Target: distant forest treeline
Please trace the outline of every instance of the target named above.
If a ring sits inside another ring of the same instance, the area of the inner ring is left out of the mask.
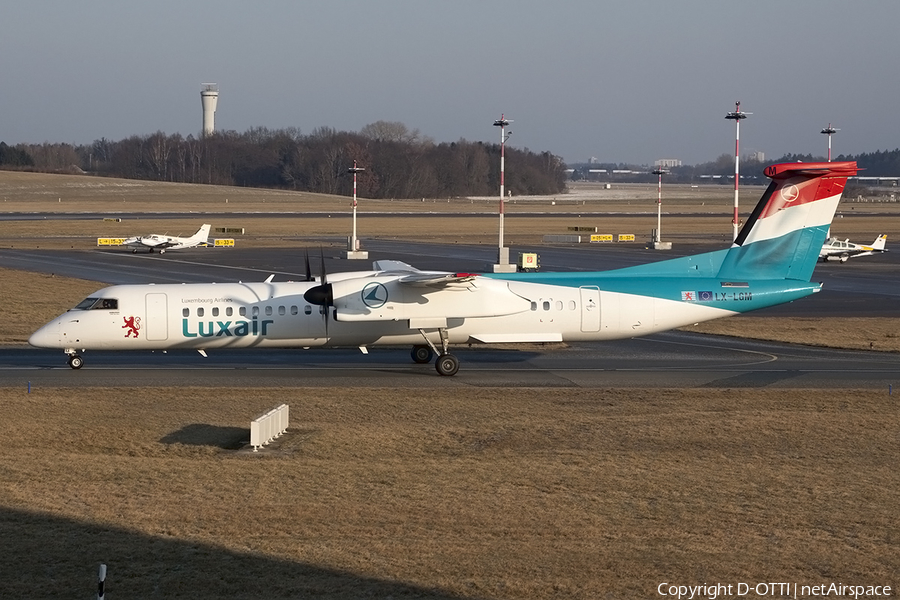
[[[87,146],[58,143],[8,145],[0,141],[0,168],[55,172],[85,172],[103,176],[175,182],[278,188],[341,195],[352,194],[352,178],[347,172],[355,160],[364,171],[358,176],[358,195],[371,198],[430,198],[495,195],[499,189],[500,145],[462,140],[438,144],[397,122],[378,121],[362,128],[359,132],[347,132],[321,127],[305,135],[295,128],[280,129],[254,128],[242,133],[227,131],[200,138],[160,132],[113,141],[100,139]],[[651,167],[621,163],[577,164],[569,176],[561,159],[549,152],[536,153],[507,146],[505,187],[514,195],[557,194],[564,191],[567,179],[583,179],[646,182],[657,181]],[[734,155],[722,154],[715,161],[669,168],[666,180],[673,183],[696,183],[713,180],[723,181],[734,174]],[[837,155],[835,161],[856,160],[865,176],[900,177],[900,149],[852,155]],[[763,168],[772,163],[827,160],[821,156],[790,154],[768,161],[741,159],[741,180],[764,183]]]
[[[623,163],[574,164],[574,171],[571,175],[572,180],[591,179],[604,181],[614,178],[621,181],[656,181],[657,176],[649,172],[653,169],[643,165],[630,165]],[[695,165],[687,165],[667,168],[666,181],[673,183],[698,183],[713,177],[734,178],[734,154],[722,154],[716,160]],[[880,151],[855,155],[839,155],[831,159],[835,161],[856,161],[862,170],[859,175],[869,177],[900,177],[900,148],[892,151]],[[764,161],[742,158],[740,162],[741,180],[752,180],[766,181],[763,171],[767,165],[785,162],[824,162],[828,159],[823,156],[788,154],[774,160]],[[613,174],[613,171],[630,171],[630,173]]]
[[[299,130],[254,128],[242,133],[228,131],[202,137],[167,135],[162,132],[115,141],[101,139],[84,146],[59,143],[0,145],[0,166],[47,172],[84,172],[105,176],[158,181],[277,188],[341,195],[352,195],[352,176],[347,173],[354,161],[365,170],[358,175],[358,195],[371,198],[436,198],[460,196],[487,196],[499,193],[501,145],[465,141],[437,144],[400,123],[379,121],[352,133],[322,127],[304,136]],[[507,146],[505,187],[514,195],[561,193],[565,188],[565,163],[549,152],[536,153]]]

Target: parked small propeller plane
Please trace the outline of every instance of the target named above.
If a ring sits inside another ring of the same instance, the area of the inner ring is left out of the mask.
[[[146,250],[151,254],[154,250],[158,250],[160,254],[164,253],[168,250],[176,250],[194,247],[207,244],[211,225],[209,224],[203,224],[197,232],[189,237],[170,236],[162,234],[152,234],[145,236],[138,236],[125,239],[122,245],[127,246],[132,248],[134,254],[140,250]]]
[[[886,238],[886,234],[880,234],[870,246],[862,245],[853,243],[846,239],[843,242],[836,237],[830,237],[823,245],[819,255],[823,262],[831,260],[836,261],[845,262],[852,257],[865,256],[888,251],[885,249]]]
[[[412,345],[412,360],[425,364],[437,353],[436,372],[449,377],[458,371],[459,361],[450,351],[450,344],[610,340],[635,337],[796,300],[820,291],[822,284],[809,282],[848,177],[858,172],[856,162],[774,164],[764,170],[772,181],[731,247],[716,251],[603,272],[482,274],[422,271],[396,261],[376,261],[372,271],[326,275],[323,258],[320,277],[313,278],[306,260],[306,281],[210,284],[122,285],[103,288],[34,333],[28,341],[35,347],[63,349],[72,368],[81,368],[84,349],[137,350],[196,349],[202,354],[215,349],[255,347],[366,347],[380,345]]]

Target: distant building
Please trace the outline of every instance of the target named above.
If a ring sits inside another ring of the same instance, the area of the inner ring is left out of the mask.
[[[678,159],[660,159],[655,161],[654,165],[659,168],[665,168],[678,167],[682,166],[682,161]]]
[[[747,153],[744,157],[746,160],[761,162],[765,162],[765,153],[760,151],[755,151]]]

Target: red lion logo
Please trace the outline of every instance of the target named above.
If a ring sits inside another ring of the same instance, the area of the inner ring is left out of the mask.
[[[136,339],[139,334],[140,324],[141,320],[140,317],[122,317],[125,323],[121,328],[129,328],[125,335],[126,338],[131,337],[132,333]]]

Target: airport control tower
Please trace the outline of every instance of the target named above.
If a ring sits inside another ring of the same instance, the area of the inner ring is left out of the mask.
[[[216,83],[202,83],[203,88],[201,92],[201,100],[203,112],[203,119],[202,132],[204,136],[211,135],[214,131],[214,119],[218,97],[218,88]]]

